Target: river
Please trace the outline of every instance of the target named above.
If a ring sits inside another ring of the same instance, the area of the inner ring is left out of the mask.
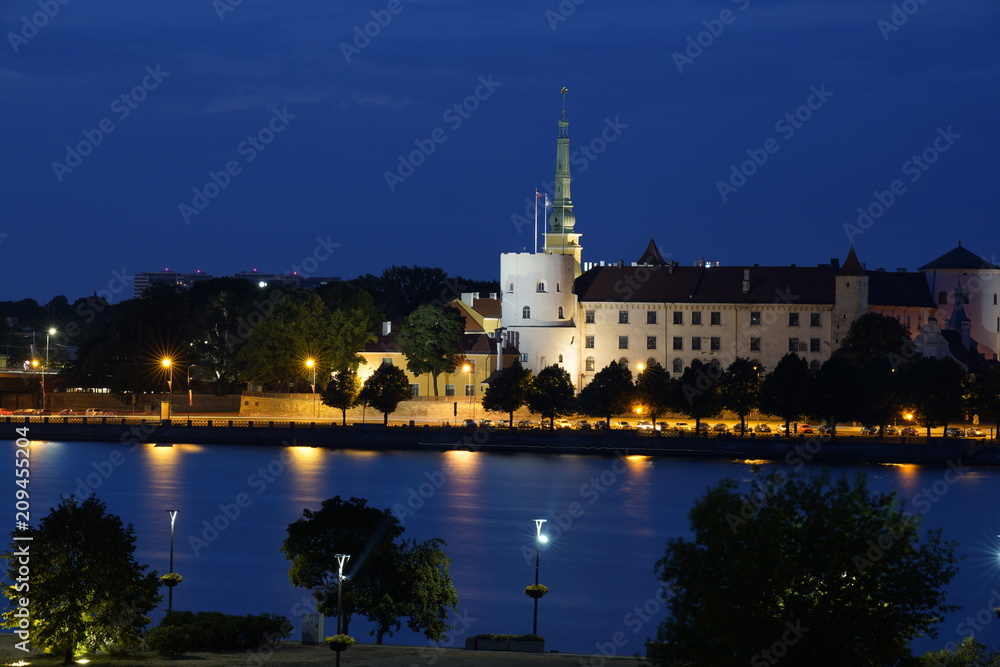
[[[687,513],[694,501],[721,478],[750,479],[750,462],[699,459],[595,456],[333,450],[305,447],[177,444],[170,446],[35,441],[30,444],[32,521],[36,523],[65,494],[95,493],[113,512],[134,525],[137,537],[136,559],[163,573],[168,572],[170,525],[167,510],[178,509],[174,547],[175,568],[185,579],[174,591],[174,608],[241,614],[267,612],[286,615],[297,626],[310,601],[308,592],[289,585],[288,562],[279,550],[288,524],[330,496],[366,498],[371,506],[393,509],[402,520],[408,539],[444,538],[459,601],[453,644],[463,646],[465,636],[481,633],[526,633],[531,631],[532,603],[522,589],[534,581],[534,518],[547,518],[544,529],[551,539],[540,553],[540,581],[551,590],[539,603],[538,632],[547,638],[546,648],[562,652],[639,654],[665,615],[653,569],[671,536],[689,536]],[[962,639],[974,624],[978,640],[997,645],[1000,627],[990,605],[1000,604],[1000,518],[994,504],[1000,484],[1000,469],[989,467],[948,472],[948,467],[904,465],[831,465],[834,474],[865,472],[874,490],[897,490],[911,511],[924,514],[927,528],[944,527],[946,537],[960,542],[961,569],[949,588],[949,602],[963,608],[941,622],[939,639],[919,638],[913,647],[920,652]],[[427,640],[405,629],[386,642],[419,645]],[[369,626],[355,618],[350,631],[360,642],[369,641]],[[3,511],[4,525],[14,527],[13,484]],[[325,635],[335,633],[335,619],[327,618]],[[14,478],[13,441],[7,469]],[[166,598],[152,618],[158,621],[166,607]]]

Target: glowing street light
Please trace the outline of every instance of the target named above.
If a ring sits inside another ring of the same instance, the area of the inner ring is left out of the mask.
[[[474,384],[473,386],[472,374],[473,368],[471,364],[465,363],[462,367],[462,371],[468,374],[468,382],[466,392],[469,397],[469,402],[472,407],[472,418],[475,419],[475,408],[473,402]]]
[[[305,366],[310,369],[311,369],[312,373],[311,385],[312,393],[315,394],[316,382],[316,361],[312,358],[307,358],[305,361]]]
[[[172,375],[173,361],[168,357],[164,357],[161,361],[161,365],[167,370],[168,374],[168,392],[172,395]]]
[[[49,366],[49,342],[50,336],[54,336],[58,331],[53,327],[48,329],[46,333],[46,347],[45,366],[47,370]]]
[[[541,532],[542,526],[547,520],[543,519],[534,519],[536,527],[536,552],[535,575],[535,585],[537,588],[539,581],[540,545],[548,541],[548,537]],[[533,628],[531,633],[537,635],[537,619],[538,597],[534,597]]]
[[[335,556],[338,562],[338,609],[337,634],[342,634],[343,630],[343,618],[342,595],[342,582],[344,578],[343,571],[344,566],[351,556],[347,554],[336,554]],[[339,651],[338,653],[338,661],[339,659]]]
[[[169,513],[170,519],[170,545],[169,568],[170,573],[174,572],[173,560],[174,556],[174,540],[175,520],[179,510],[165,510]],[[168,585],[168,612],[172,610],[172,597],[173,585]]]

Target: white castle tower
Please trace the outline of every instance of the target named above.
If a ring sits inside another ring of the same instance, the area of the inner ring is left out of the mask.
[[[565,106],[566,89],[562,88],[563,106],[558,126],[557,150],[553,209],[548,221],[542,253],[501,253],[500,276],[502,295],[501,325],[505,330],[509,341],[519,347],[523,366],[537,373],[545,367],[556,364],[565,369],[575,381],[579,378],[579,360],[582,343],[576,334],[577,301],[573,289],[574,280],[580,275],[582,249],[579,243],[580,234],[574,232],[575,220],[570,192],[570,157],[568,127]]]

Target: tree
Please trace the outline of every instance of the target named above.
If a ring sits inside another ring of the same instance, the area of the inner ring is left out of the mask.
[[[13,533],[14,537],[32,537],[31,541],[14,541],[7,553],[7,577],[14,585],[5,587],[5,592],[15,610],[4,613],[4,628],[20,628],[17,608],[25,597],[30,600],[29,632],[32,646],[64,655],[64,664],[72,664],[74,654],[81,650],[109,649],[113,651],[124,651],[138,643],[143,629],[150,621],[147,615],[163,598],[157,592],[160,585],[157,573],[134,561],[135,535],[131,524],[124,525],[119,517],[107,513],[105,503],[92,496],[82,501],[67,497],[34,527]],[[30,583],[18,574],[19,560],[30,551],[30,562],[44,565],[31,569]]]
[[[932,427],[947,426],[949,422],[961,419],[963,406],[963,394],[965,382],[965,370],[949,357],[941,359],[922,357],[901,372],[900,385],[903,389],[903,399],[912,408],[917,421],[926,426],[928,438]]]
[[[916,351],[910,338],[907,328],[894,318],[874,312],[869,312],[856,319],[851,325],[840,346],[834,353],[844,356],[858,367],[864,366],[874,358],[881,356],[888,357],[892,367],[898,367],[915,356]]]
[[[747,418],[753,409],[758,407],[760,402],[761,386],[760,376],[761,370],[755,363],[745,358],[738,357],[727,368],[719,383],[719,388],[722,405],[739,416],[741,424],[740,437],[744,437],[748,429],[746,428]]]
[[[434,395],[439,396],[437,380],[440,373],[453,373],[458,364],[461,342],[464,335],[464,319],[456,309],[439,307],[431,304],[423,304],[413,311],[397,335],[397,340],[407,361],[407,369],[418,376],[424,373],[430,373],[433,379]]]
[[[859,385],[857,389],[857,415],[859,420],[867,424],[880,426],[879,435],[881,436],[887,423],[891,423],[901,411],[902,403],[900,392],[900,376],[886,355],[873,358],[859,370]]]
[[[832,429],[832,435],[836,434],[837,421],[854,419],[858,409],[856,396],[860,380],[859,371],[847,358],[841,355],[833,355],[823,363],[816,376],[816,406],[813,412],[826,418]]]
[[[635,388],[632,379],[632,374],[628,367],[613,361],[596,373],[590,382],[581,390],[577,402],[578,411],[589,416],[605,418],[608,429],[610,429],[612,417],[631,412]]]
[[[564,416],[573,412],[575,404],[575,397],[571,379],[568,372],[557,365],[551,365],[541,370],[536,377],[528,397],[528,406],[531,411],[539,414],[548,419],[550,428],[554,428],[554,422],[557,416]]]
[[[761,394],[760,405],[763,412],[778,416],[785,422],[787,433],[791,433],[787,428],[790,422],[798,420],[815,406],[815,380],[805,359],[794,353],[789,353],[780,359],[774,370],[766,375],[761,386]]]
[[[533,381],[533,376],[530,370],[524,369],[519,360],[515,359],[511,366],[499,372],[488,385],[482,400],[483,408],[488,411],[505,412],[509,415],[508,427],[513,428],[513,415],[516,410],[526,405]]]
[[[1000,667],[1000,653],[989,650],[987,646],[976,641],[973,637],[969,636],[962,640],[953,650],[945,649],[926,653],[919,658],[918,667]]]
[[[441,639],[447,627],[446,620],[457,604],[457,596],[449,573],[450,561],[441,548],[446,543],[436,538],[420,543],[402,539],[403,529],[398,518],[413,510],[398,506],[396,510],[372,508],[365,499],[353,498],[345,501],[338,496],[324,501],[318,511],[304,509],[303,516],[288,526],[288,535],[280,549],[291,562],[289,577],[293,585],[316,591],[317,609],[326,615],[337,615],[337,554],[348,554],[352,558],[346,563],[343,602],[343,631],[347,635],[350,617],[359,613],[376,624],[376,642],[381,644],[384,636],[399,629],[404,617],[410,630],[422,631],[429,640]]]
[[[358,396],[358,403],[372,407],[383,414],[384,420],[384,425],[388,425],[388,415],[396,410],[398,403],[411,399],[413,395],[408,378],[403,370],[391,364],[381,364],[365,382]]]
[[[654,361],[637,374],[635,385],[636,398],[642,406],[654,426],[660,416],[670,409],[671,403],[671,397],[674,392],[673,381],[664,367]]]
[[[978,414],[980,418],[993,421],[1000,434],[1000,366],[996,366],[988,371],[976,377],[969,387],[969,408],[972,413]]]
[[[956,543],[942,539],[940,530],[921,531],[920,517],[903,511],[897,495],[871,492],[863,478],[831,480],[828,474],[775,471],[769,475],[755,468],[750,488],[744,491],[736,480],[727,478],[708,490],[688,514],[694,539],[672,538],[655,570],[668,592],[668,617],[659,627],[654,651],[664,664],[723,666],[742,664],[767,664],[773,646],[780,642],[787,655],[782,662],[797,665],[884,666],[910,658],[909,641],[920,635],[937,636],[935,624],[954,607],[945,604],[945,587],[956,573]]]
[[[719,380],[724,372],[718,363],[705,364],[699,359],[694,359],[691,364],[684,371],[675,386],[674,406],[676,411],[695,419],[696,423],[696,433],[700,433],[700,423],[702,419],[718,416],[722,410],[723,405],[719,387]]]
[[[356,372],[352,370],[341,370],[333,375],[322,393],[322,404],[342,410],[342,423],[346,426],[346,411],[358,404],[359,396],[361,389],[361,383]]]

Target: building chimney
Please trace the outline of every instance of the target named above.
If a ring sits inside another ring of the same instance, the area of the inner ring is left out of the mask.
[[[461,301],[472,308],[474,299],[479,299],[479,293],[461,293]]]
[[[839,271],[840,267],[840,265],[839,258],[831,258],[830,262],[830,266],[831,268],[834,272]]]
[[[490,293],[489,298],[492,300],[496,300],[497,298],[497,293]]]

